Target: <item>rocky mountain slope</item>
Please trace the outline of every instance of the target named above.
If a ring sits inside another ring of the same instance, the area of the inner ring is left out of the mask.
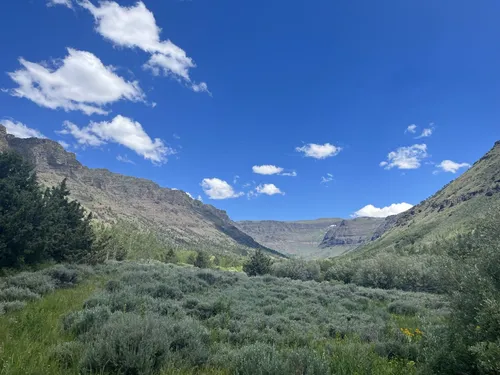
[[[495,143],[494,147],[479,160],[468,170],[459,177],[445,186],[435,194],[409,210],[400,214],[386,218],[385,222],[375,231],[374,241],[358,250],[374,251],[400,247],[409,245],[430,243],[436,239],[450,237],[473,227],[474,223],[477,219],[485,216],[489,209],[500,209],[500,141]]]
[[[190,198],[187,194],[179,190],[164,188],[149,180],[121,175],[104,169],[91,169],[84,166],[77,160],[75,154],[68,152],[56,142],[46,139],[31,138],[27,139],[20,139],[6,133],[6,128],[0,125],[0,152],[16,151],[35,165],[40,182],[48,186],[58,184],[66,177],[72,198],[76,199],[98,219],[108,221],[120,219],[128,220],[157,231],[166,239],[176,244],[195,249],[200,247],[212,249],[221,252],[236,252],[244,255],[249,249],[263,248],[277,256],[281,255],[271,249],[266,249],[249,236],[238,229],[224,211]]]
[[[383,223],[384,219],[361,218],[350,220],[344,220],[339,218],[285,222],[279,221],[242,221],[235,223],[242,231],[248,234],[264,245],[290,255],[310,259],[336,256],[358,247],[366,241],[371,239],[376,229]]]

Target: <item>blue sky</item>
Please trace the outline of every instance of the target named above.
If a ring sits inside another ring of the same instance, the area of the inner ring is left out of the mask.
[[[358,215],[384,215],[397,212],[430,196],[488,151],[500,137],[500,25],[498,21],[499,1],[343,1],[202,1],[157,0],[104,2],[93,0],[19,0],[2,3],[0,43],[3,47],[0,62],[0,120],[12,132],[22,136],[38,134],[63,142],[85,165],[154,180],[162,186],[181,189],[228,212],[233,219],[268,219],[287,220]]]

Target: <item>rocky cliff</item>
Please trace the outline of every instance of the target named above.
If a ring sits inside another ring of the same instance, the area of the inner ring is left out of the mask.
[[[6,133],[6,129],[0,125],[0,152],[11,151],[17,152],[35,165],[40,182],[48,186],[58,184],[66,177],[72,198],[76,199],[98,219],[106,221],[114,221],[124,219],[155,230],[171,242],[194,248],[201,246],[222,252],[230,252],[247,253],[249,249],[262,248],[278,256],[280,254],[262,246],[251,237],[238,229],[224,211],[190,198],[187,194],[182,191],[161,187],[152,181],[123,175],[111,172],[105,169],[91,169],[84,166],[77,160],[75,154],[66,151],[61,145],[51,140],[34,138],[20,139]]]

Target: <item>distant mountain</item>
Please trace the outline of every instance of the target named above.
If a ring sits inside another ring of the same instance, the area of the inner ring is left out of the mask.
[[[20,139],[6,133],[6,128],[0,125],[0,152],[16,151],[35,165],[40,182],[48,186],[52,186],[59,183],[66,177],[72,198],[76,199],[98,219],[106,221],[125,219],[154,230],[173,243],[193,248],[206,248],[221,252],[245,254],[251,249],[262,248],[275,256],[282,256],[278,252],[268,249],[256,242],[253,238],[239,230],[225,212],[214,207],[191,198],[183,191],[164,188],[149,180],[121,175],[104,169],[90,169],[78,162],[74,153],[68,152],[59,144],[51,140],[34,138]]]
[[[468,170],[455,180],[445,186],[435,194],[409,210],[400,214],[386,218],[385,222],[375,231],[372,242],[361,248],[360,251],[374,251],[414,244],[423,244],[430,243],[439,238],[446,238],[471,229],[478,218],[484,217],[489,208],[500,208],[500,141],[495,143],[494,147],[479,160]]]
[[[266,246],[277,250],[285,254],[311,259],[324,258],[338,255],[358,247],[371,239],[376,229],[383,223],[385,219],[361,218],[349,220],[338,218],[324,219],[286,222],[280,221],[241,221],[236,223],[239,229],[253,237],[260,243]]]

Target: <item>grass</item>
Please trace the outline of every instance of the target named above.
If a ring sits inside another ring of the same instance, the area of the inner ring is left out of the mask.
[[[85,300],[97,289],[101,287],[103,283],[102,278],[93,278],[73,288],[67,289],[60,289],[35,302],[30,303],[22,310],[10,313],[0,317],[0,375],[24,375],[31,374],[64,375],[72,373],[78,373],[76,368],[70,369],[61,369],[58,365],[48,354],[52,347],[63,342],[70,341],[74,338],[71,334],[64,332],[61,325],[61,318],[70,312],[80,308]]]
[[[406,337],[401,328],[426,330],[428,325],[438,324],[446,313],[437,303],[441,297],[427,294],[373,289],[327,282],[303,281],[267,276],[250,278],[241,273],[182,267],[155,262],[115,262],[95,269],[95,275],[71,288],[58,289],[33,302],[28,302],[24,309],[0,316],[0,375],[23,374],[52,375],[100,374],[219,375],[280,375],[284,374],[319,375],[383,375],[416,374],[419,366],[417,354],[420,337]],[[35,275],[26,275],[19,282],[36,280]]]

